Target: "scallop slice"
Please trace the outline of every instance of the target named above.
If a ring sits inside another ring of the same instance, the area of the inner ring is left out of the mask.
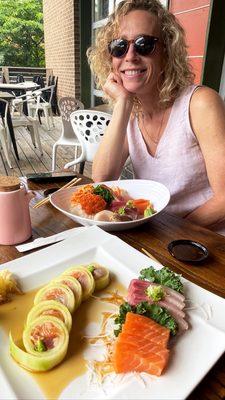
[[[112,220],[114,213],[112,211],[108,210],[104,210],[102,211],[101,211],[95,214],[95,215],[93,219],[97,221],[103,221],[108,222],[112,221]]]
[[[86,268],[91,272],[93,277],[95,281],[95,291],[101,290],[108,286],[108,285],[110,281],[110,277],[109,270],[105,267],[99,264],[95,263],[92,263],[86,266]]]
[[[66,306],[71,313],[74,311],[75,307],[75,299],[74,295],[72,291],[68,286],[58,283],[49,283],[51,284],[47,285],[39,290],[36,294],[34,300],[34,305],[38,304],[40,302],[48,300],[54,300],[59,302]]]
[[[83,266],[74,266],[69,268],[63,272],[62,276],[67,275],[67,276],[71,276],[77,279],[81,285],[82,289],[82,301],[86,300],[87,299],[91,296],[95,289],[95,282],[91,272],[86,268]]]
[[[80,283],[77,279],[72,276],[61,275],[51,281],[53,283],[57,283],[57,282],[67,286],[71,289],[74,295],[75,299],[75,310],[80,306],[82,299],[82,288]]]
[[[61,303],[57,301],[51,300],[45,300],[47,301],[42,301],[34,306],[32,308],[28,314],[27,318],[26,325],[30,325],[33,320],[36,319],[41,316],[45,316],[48,315],[53,316],[61,320],[66,326],[69,332],[71,329],[72,323],[72,319],[71,314],[66,306]]]

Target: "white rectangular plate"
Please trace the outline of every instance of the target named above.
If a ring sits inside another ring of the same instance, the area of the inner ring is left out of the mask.
[[[178,338],[172,349],[168,367],[161,377],[148,380],[146,386],[140,381],[131,375],[129,379],[124,379],[106,389],[87,387],[87,373],[71,382],[60,395],[60,399],[74,399],[74,393],[76,393],[76,399],[129,399],[168,400],[185,399],[212,367],[225,350],[225,327],[224,323],[225,307],[225,300],[184,279],[186,297],[198,305],[197,309],[188,311],[188,318],[191,327],[188,331]],[[116,274],[120,282],[127,287],[131,279],[138,276],[140,270],[151,265],[158,269],[162,266],[155,262],[117,238],[96,227],[91,227],[71,238],[47,248],[0,266],[0,269],[8,269],[16,275],[21,283],[23,291],[28,291],[47,283],[71,264],[95,262],[108,266],[111,271]],[[35,381],[11,359],[8,350],[8,338],[0,326],[0,341],[1,345],[0,366],[0,400],[24,399],[43,399],[44,397]]]

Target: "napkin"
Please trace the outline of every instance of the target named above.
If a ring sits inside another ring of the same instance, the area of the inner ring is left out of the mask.
[[[56,234],[48,237],[41,237],[36,239],[32,242],[15,246],[18,251],[20,252],[24,252],[40,247],[50,244],[58,242],[73,236],[88,228],[86,227],[76,227],[78,228],[73,228]]]

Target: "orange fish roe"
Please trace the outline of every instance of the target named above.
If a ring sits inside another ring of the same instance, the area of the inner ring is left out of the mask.
[[[72,204],[80,204],[83,210],[89,215],[94,214],[105,209],[107,204],[105,200],[99,195],[96,195],[92,193],[88,192],[82,193],[74,193],[74,194],[71,199]]]
[[[87,193],[93,193],[94,188],[93,187],[93,186],[89,184],[87,185],[81,187],[81,188],[74,192],[72,196],[71,197],[71,202],[74,206],[75,205],[80,203],[80,198],[86,194]]]

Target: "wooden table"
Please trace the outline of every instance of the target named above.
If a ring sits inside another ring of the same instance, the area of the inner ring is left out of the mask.
[[[142,247],[148,251],[164,265],[168,266],[176,272],[182,273],[185,278],[212,292],[225,298],[225,237],[216,234],[206,229],[197,226],[189,222],[179,218],[162,212],[153,218],[150,222],[135,229],[119,232],[114,234],[141,252]],[[33,238],[41,236],[48,236],[76,226],[78,225],[48,204],[37,209],[32,209],[32,203],[34,206],[35,200],[32,200],[30,208],[33,232]],[[188,398],[188,400],[218,400],[225,399],[225,355],[216,364],[194,391]],[[209,258],[200,266],[181,262],[174,259],[169,253],[167,249],[168,243],[176,239],[190,239],[198,241],[207,246],[210,253]],[[0,246],[0,264],[25,255],[18,252],[14,246]],[[55,186],[63,186],[52,184],[31,184],[30,188],[34,190],[44,189]],[[89,183],[90,179],[83,177],[82,183]],[[40,199],[43,193],[38,191],[37,193]]]

